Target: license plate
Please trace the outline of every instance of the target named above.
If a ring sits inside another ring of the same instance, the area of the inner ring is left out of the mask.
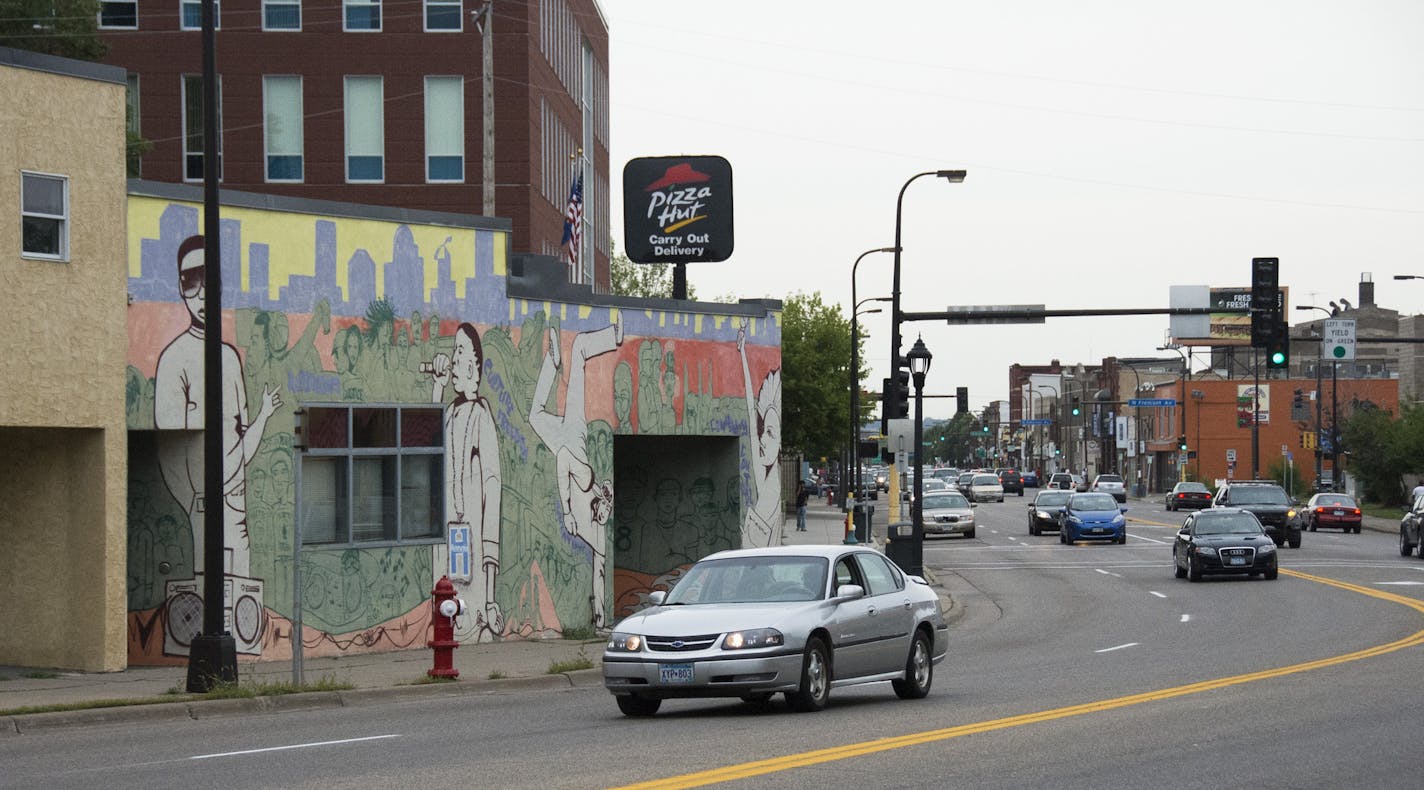
[[[1333,515],[1338,516],[1336,517],[1342,516],[1344,515],[1344,511],[1340,510],[1335,510],[1337,511],[1333,511]]]
[[[687,663],[680,664],[663,664],[659,666],[659,681],[664,684],[691,684],[694,680],[694,671],[693,664]]]
[[[1241,557],[1228,557],[1227,560],[1228,564],[1231,565],[1240,566],[1245,565],[1245,558]]]
[[[1091,529],[1092,534],[1101,534],[1105,532],[1105,528],[1097,527]]]

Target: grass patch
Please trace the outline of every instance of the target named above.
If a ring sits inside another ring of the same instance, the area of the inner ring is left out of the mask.
[[[488,679],[493,680],[503,679],[507,677],[506,673],[501,670],[495,669],[497,670],[491,670],[488,675]]]
[[[585,641],[599,639],[596,631],[592,625],[587,625],[583,626],[569,627],[562,632],[562,638],[566,640],[575,641]]]
[[[211,688],[207,693],[194,696],[199,699],[219,699],[252,698],[263,696],[277,696],[310,692],[326,692],[355,689],[354,684],[338,681],[330,677],[324,677],[316,681],[299,684],[288,681],[270,681],[246,683],[220,683]]]
[[[22,673],[22,677],[30,679],[54,679],[59,677],[58,673],[52,671],[42,670],[33,670]]]
[[[138,699],[108,699],[94,700],[72,703],[20,707],[8,709],[0,709],[0,716],[22,715],[40,713],[83,710],[114,707],[147,705],[171,702],[172,700],[161,698],[142,698]]]
[[[587,657],[584,646],[580,646],[576,657],[569,660],[551,662],[546,674],[562,674],[568,672],[589,669],[593,668],[594,663]]]
[[[1398,521],[1402,518],[1404,511],[1404,507],[1396,505],[1393,506],[1374,503],[1368,503],[1360,502],[1359,505],[1362,511],[1365,515],[1382,518],[1394,521]]]
[[[436,677],[425,674],[419,677],[415,680],[397,685],[424,685],[450,683],[457,682],[459,678],[447,677]]]

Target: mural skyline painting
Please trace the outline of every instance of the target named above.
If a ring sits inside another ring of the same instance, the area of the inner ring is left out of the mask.
[[[222,260],[224,291],[226,470],[227,617],[242,654],[270,660],[291,656],[294,609],[300,604],[308,655],[417,646],[427,637],[429,591],[440,576],[449,575],[471,608],[457,631],[464,641],[516,638],[604,626],[714,549],[779,541],[780,332],[778,308],[764,303],[722,306],[647,302],[548,301],[510,296],[505,231],[475,217],[465,226],[396,221],[371,208],[368,216],[337,216],[235,207],[222,211]],[[200,360],[191,353],[203,330],[192,243],[201,225],[197,204],[135,193],[130,196],[130,330],[127,410],[131,439],[129,495],[129,643],[133,663],[179,663],[201,618],[200,536],[201,434],[189,416],[201,413]],[[303,588],[291,585],[299,561]]]

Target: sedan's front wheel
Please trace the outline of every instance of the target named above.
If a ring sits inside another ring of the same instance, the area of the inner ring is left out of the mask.
[[[634,694],[628,695],[616,695],[616,701],[621,712],[628,716],[646,717],[654,715],[660,707],[661,699],[645,697]]]
[[[900,699],[921,699],[929,693],[933,678],[933,664],[929,640],[923,631],[917,631],[914,637],[906,664],[904,678],[891,681],[893,689]]]
[[[1188,554],[1188,569],[1187,574],[1190,582],[1201,582],[1203,575],[1194,555]]]
[[[1414,548],[1414,544],[1410,543],[1407,538],[1407,534],[1405,528],[1401,527],[1400,532],[1400,556],[1410,556]]]
[[[793,709],[799,712],[816,712],[824,709],[828,702],[830,687],[830,663],[829,654],[823,642],[818,638],[812,637],[807,644],[803,659],[803,667],[799,689],[795,692],[787,692],[787,701]]]

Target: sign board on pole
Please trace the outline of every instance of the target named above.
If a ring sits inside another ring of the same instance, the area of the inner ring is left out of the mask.
[[[624,245],[629,259],[637,263],[678,263],[727,260],[734,247],[732,169],[725,157],[703,156],[640,157],[631,160],[624,166]]]
[[[1235,449],[1227,449],[1226,454],[1226,459],[1228,463],[1235,463],[1237,459],[1237,453]]]
[[[1350,361],[1355,359],[1356,337],[1356,321],[1352,319],[1342,319],[1332,318],[1323,320],[1322,335],[1321,358],[1336,361]]]

